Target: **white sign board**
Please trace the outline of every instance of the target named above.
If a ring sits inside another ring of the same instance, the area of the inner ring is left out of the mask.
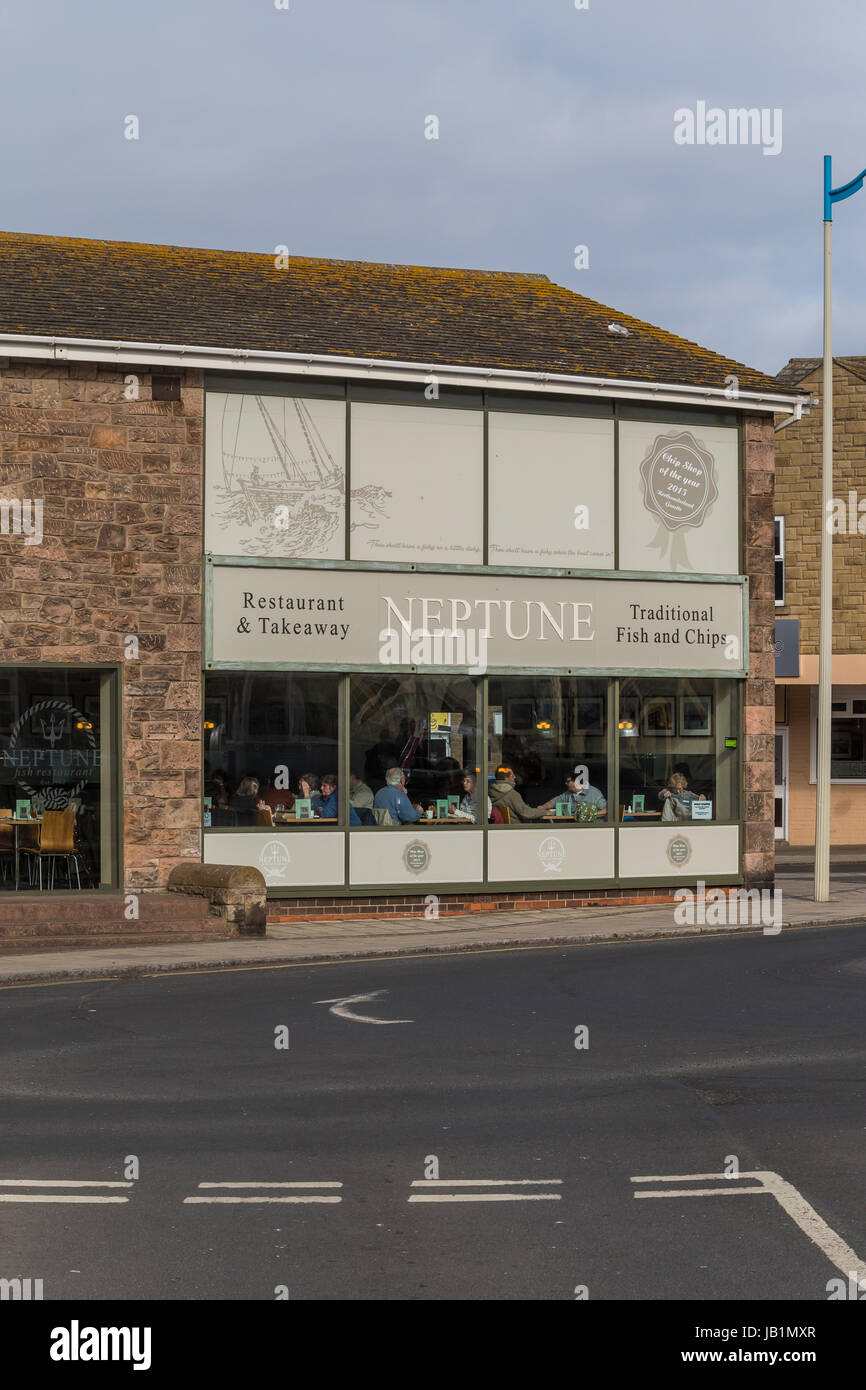
[[[543,577],[285,569],[213,565],[212,663],[294,665],[314,669],[377,668],[458,669],[474,674],[506,669],[697,671],[731,676],[743,670],[742,589],[739,583],[686,583],[636,581],[604,577],[557,579]]]

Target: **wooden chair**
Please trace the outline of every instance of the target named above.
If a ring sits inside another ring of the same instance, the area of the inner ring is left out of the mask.
[[[511,824],[511,817],[509,808],[503,804],[499,804],[493,809],[498,809],[502,818],[502,822],[505,824]]]
[[[253,809],[253,824],[256,826],[265,826],[270,827],[274,825],[273,816],[273,812],[269,807],[262,809]]]
[[[0,867],[2,867],[2,878],[6,879],[6,858],[14,859],[14,827],[10,824],[4,825],[4,821],[12,821],[12,809],[0,808]]]
[[[70,861],[75,865],[78,890],[81,886],[78,856],[74,840],[74,832],[76,813],[74,809],[44,812],[41,825],[31,828],[38,831],[36,844],[28,843],[21,846],[22,852],[28,856],[31,869],[31,883],[33,866],[38,863],[39,875],[39,889],[43,889],[42,862],[44,858],[49,861],[49,889],[53,888],[56,859],[65,859],[69,884],[71,888],[71,874]]]

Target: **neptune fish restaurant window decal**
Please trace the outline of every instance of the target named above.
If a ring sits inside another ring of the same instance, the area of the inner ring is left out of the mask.
[[[682,529],[701,527],[719,496],[714,458],[689,431],[684,431],[678,434],[658,436],[641,464],[640,470],[644,486],[644,507],[659,517],[660,523],[651,547],[660,551],[660,559],[669,556],[671,568],[701,569],[690,561],[687,551],[687,532]]]
[[[2,755],[4,764],[16,772],[18,785],[42,809],[65,809],[81,792],[100,764],[99,749],[91,720],[67,701],[57,698],[39,700],[21,713],[11,730],[8,746]]]

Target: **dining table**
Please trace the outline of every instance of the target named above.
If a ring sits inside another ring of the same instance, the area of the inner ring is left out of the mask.
[[[273,812],[273,821],[274,825],[283,824],[306,823],[337,823],[339,817],[322,817],[313,815],[301,817],[296,816],[294,812]]]

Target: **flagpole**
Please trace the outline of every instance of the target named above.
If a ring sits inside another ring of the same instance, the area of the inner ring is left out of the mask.
[[[830,835],[833,567],[831,520],[833,489],[833,375],[832,352],[832,207],[835,202],[844,200],[863,188],[866,169],[846,184],[832,189],[831,155],[824,158],[823,377],[821,560],[820,583],[818,709],[814,888],[814,901],[829,901]]]
[[[832,603],[833,581],[832,531],[829,523],[833,492],[833,377],[832,354],[832,232],[831,157],[824,156],[824,175],[823,335],[821,541],[817,753],[814,889],[814,901],[821,902],[829,901],[830,839],[830,777],[832,678]]]

